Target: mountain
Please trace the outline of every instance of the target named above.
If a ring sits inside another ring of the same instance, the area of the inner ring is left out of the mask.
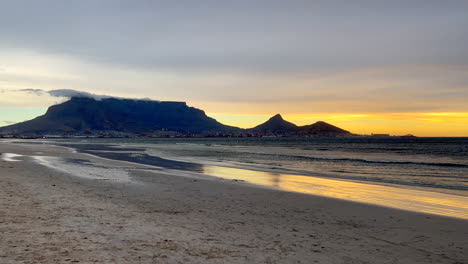
[[[250,132],[264,134],[278,134],[293,133],[297,131],[299,127],[294,124],[283,119],[281,115],[277,114],[264,123],[261,124],[253,128],[249,129]]]
[[[129,133],[150,133],[156,131],[173,131],[181,133],[193,133],[197,134],[213,132],[222,132],[239,131],[239,128],[224,125],[209,117],[202,110],[188,106],[183,102],[171,102],[109,98],[98,100],[92,98],[82,97],[72,97],[69,101],[56,105],[50,107],[45,114],[29,121],[24,122],[0,128],[0,132],[7,133],[35,133],[39,134],[52,133],[76,133],[102,131],[115,131]]]
[[[340,136],[351,135],[351,133],[350,132],[337,127],[322,121],[319,121],[315,123],[310,125],[308,125],[299,127],[297,134],[302,136],[306,135],[313,136]]]
[[[336,137],[353,135],[347,131],[322,121],[307,126],[298,126],[283,119],[279,113],[264,123],[250,129],[242,129],[222,124],[206,115],[204,111],[196,108],[187,106],[186,102],[172,102],[145,100],[124,99],[111,97],[98,99],[80,96],[82,97],[72,97],[69,101],[49,107],[45,114],[28,121],[0,128],[0,134],[27,135],[42,135],[47,134],[70,135],[103,135],[116,136],[142,134],[150,134],[162,136],[186,134],[207,135],[215,136],[220,134],[238,136],[242,135],[275,136],[300,136],[307,137],[311,136]]]
[[[261,124],[253,128],[246,130],[252,133],[263,135],[272,135],[295,136],[314,136],[333,137],[346,136],[353,135],[347,131],[322,121],[319,121],[311,125],[299,126],[296,125],[283,119],[281,115],[277,114],[264,123]]]

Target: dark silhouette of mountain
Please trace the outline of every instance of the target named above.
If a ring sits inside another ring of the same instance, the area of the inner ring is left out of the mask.
[[[189,106],[184,102],[171,102],[114,98],[95,99],[88,97],[72,97],[69,101],[49,107],[45,114],[32,120],[0,128],[0,133],[20,135],[37,134],[79,135],[77,134],[105,135],[109,136],[127,134],[151,134],[159,136],[189,134],[213,136],[220,135],[251,135],[266,136],[270,135],[281,136],[318,136],[331,137],[352,135],[350,132],[321,121],[305,126],[298,126],[283,119],[279,113],[264,123],[250,129],[242,129],[222,124],[206,115],[204,111]]]
[[[322,121],[321,121],[316,122],[316,123],[299,127],[298,134],[299,135],[308,135],[327,136],[336,136],[351,135],[351,133],[350,132],[337,127]]]
[[[329,137],[344,136],[351,135],[351,133],[347,131],[322,121],[320,121],[310,125],[298,126],[294,124],[283,119],[281,115],[277,114],[269,119],[268,121],[248,130],[251,134],[252,133],[263,135],[273,135],[296,136],[320,136]]]
[[[110,98],[99,100],[83,97],[73,97],[69,101],[56,105],[50,107],[45,114],[29,121],[24,122],[0,128],[0,131],[4,133],[35,133],[42,134],[51,132],[68,133],[103,131],[114,131],[130,133],[150,133],[156,131],[174,131],[182,133],[192,133],[199,134],[213,131],[220,132],[239,131],[239,128],[224,125],[207,116],[204,111],[191,107],[187,106],[185,102],[164,102],[145,100],[122,99]]]
[[[280,114],[276,114],[276,115],[272,117],[267,121],[253,128],[252,128],[248,130],[254,133],[269,134],[278,134],[293,133],[297,131],[299,127],[294,124],[283,119],[281,115]]]

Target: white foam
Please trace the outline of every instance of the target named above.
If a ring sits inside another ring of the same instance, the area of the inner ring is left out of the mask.
[[[22,155],[11,153],[3,153],[1,155],[1,159],[4,161],[11,162],[15,162],[22,161],[14,158],[20,157],[24,156]]]
[[[93,164],[94,163],[85,163],[87,164],[68,162],[61,158],[56,157],[44,156],[33,156],[32,158],[38,163],[42,165],[56,170],[62,172],[70,174],[74,176],[89,179],[102,180],[106,180],[118,182],[130,182],[130,178],[129,173],[122,168],[117,168],[115,167],[111,168]]]

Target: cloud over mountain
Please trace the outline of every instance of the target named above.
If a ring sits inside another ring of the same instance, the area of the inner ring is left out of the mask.
[[[25,89],[20,89],[16,91],[23,92],[32,93],[37,95],[39,96],[47,94],[53,97],[76,98],[89,98],[94,99],[99,101],[100,100],[110,98],[123,99],[146,100],[152,100],[148,98],[143,98],[139,99],[135,98],[129,98],[113,96],[105,95],[100,95],[87,92],[70,89],[64,89],[48,90],[27,88]]]

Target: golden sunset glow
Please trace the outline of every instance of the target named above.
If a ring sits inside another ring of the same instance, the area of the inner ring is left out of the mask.
[[[283,118],[298,125],[307,125],[319,121],[325,121],[357,134],[383,134],[400,135],[413,134],[419,136],[468,136],[468,112],[456,113],[392,113],[370,114],[321,113],[299,114],[282,114]],[[209,113],[213,118],[230,125],[248,128],[255,126],[267,120],[272,115],[241,115],[231,114]]]
[[[379,185],[314,177],[247,170],[242,169],[214,166],[204,166],[204,174],[235,180],[240,180],[259,185],[273,187],[283,190],[324,196],[361,202],[402,209],[468,219],[468,197],[449,194],[432,192],[423,190],[399,188],[388,186]],[[406,201],[412,201],[410,204]]]

